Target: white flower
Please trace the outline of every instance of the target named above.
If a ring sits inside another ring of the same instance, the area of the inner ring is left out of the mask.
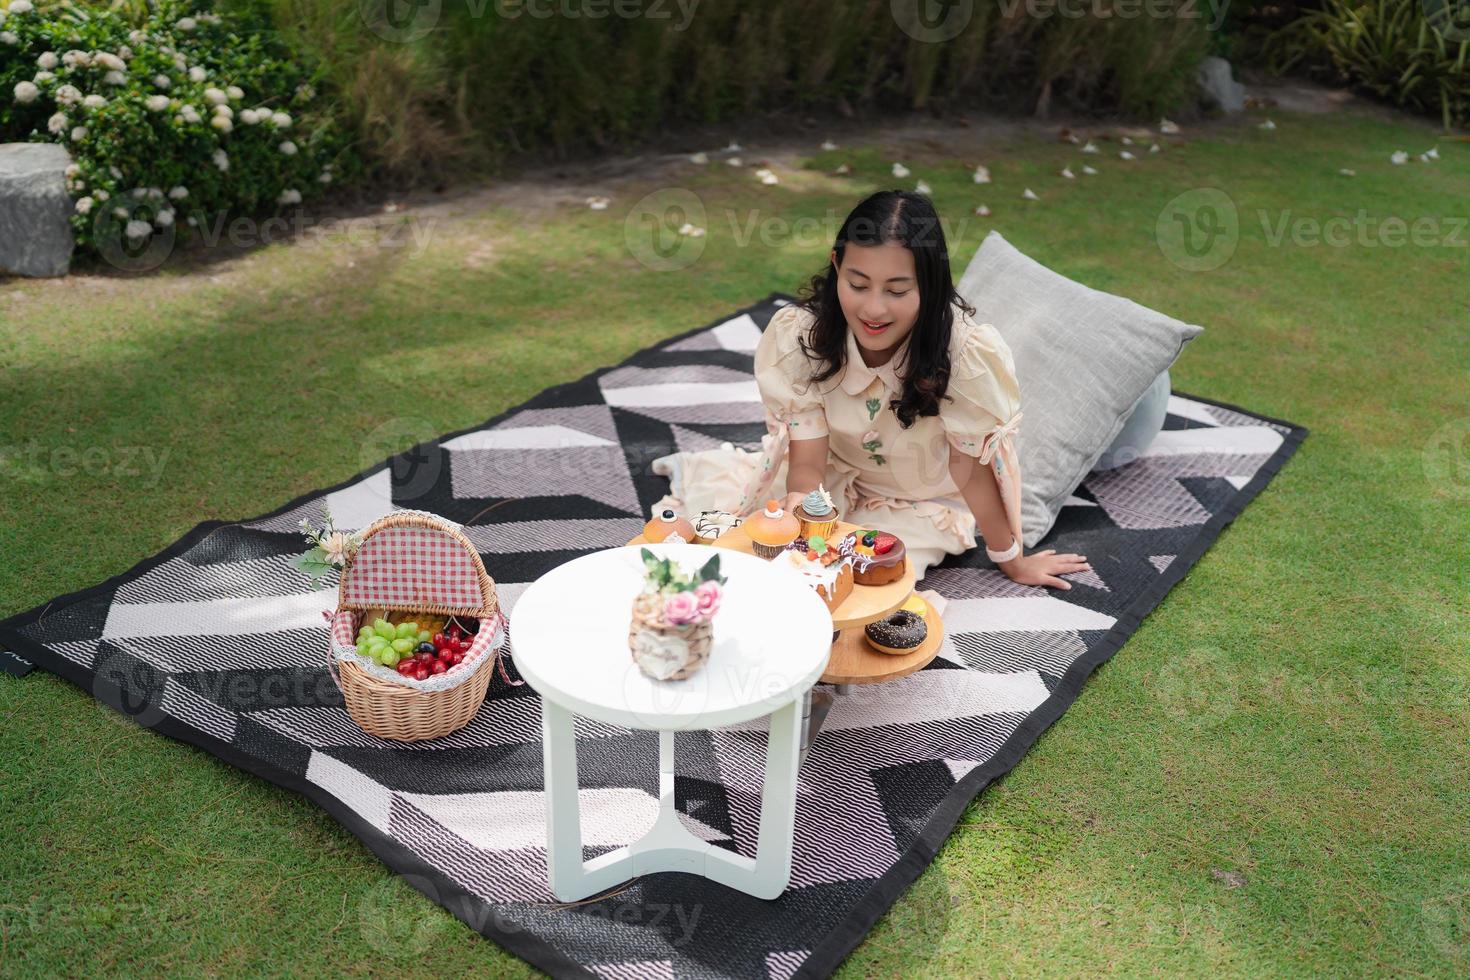
[[[37,64],[39,68],[49,70],[56,68],[59,63],[59,58],[53,51],[48,51],[41,54],[37,59]]]
[[[32,80],[37,84],[47,83],[55,79],[54,72],[42,70],[37,72]]]
[[[121,220],[125,220],[129,217],[130,213],[127,208],[119,206],[114,208],[112,211],[113,216]]]
[[[82,97],[81,91],[74,86],[70,85],[62,85],[55,91],[55,98],[58,103],[62,105],[70,105],[81,101]]]
[[[107,190],[99,188],[94,192],[96,199],[100,202],[105,202],[110,198],[110,194]]]
[[[130,239],[140,239],[148,237],[153,233],[153,228],[148,222],[139,220],[129,220],[125,227],[125,234]]]
[[[320,184],[327,185],[333,181],[333,177],[329,170],[324,170],[317,179]]]
[[[124,72],[114,70],[107,73],[104,77],[103,82],[109,85],[116,86],[125,85],[127,80]]]
[[[106,106],[107,101],[104,97],[94,94],[84,96],[82,103],[86,108],[93,109],[98,109]]]
[[[196,108],[191,105],[186,105],[180,108],[181,117],[186,123],[195,124],[201,122],[202,118]]]
[[[88,129],[84,126],[77,126],[72,129],[70,135],[71,142],[79,142],[87,137]]]
[[[345,565],[352,549],[349,537],[342,532],[336,531],[320,539],[320,546],[325,553],[328,561],[339,566]]]
[[[257,123],[259,119],[254,109],[243,109],[239,114],[239,118],[241,122],[247,125],[253,125]]]
[[[895,162],[892,167],[891,172],[893,177],[900,179],[908,177],[911,172],[906,166],[899,162]]]
[[[175,220],[174,211],[165,209],[160,211],[155,217],[154,222],[157,227],[165,228],[173,225]]]
[[[177,29],[186,32],[193,32],[197,27],[197,21],[191,17],[185,17],[178,20],[175,25]]]
[[[230,166],[230,162],[227,153],[222,149],[216,149],[212,155],[212,159],[216,167],[222,172],[228,172]]]
[[[156,112],[160,112],[166,110],[169,106],[169,100],[167,96],[161,95],[154,95],[148,97],[145,101],[145,105],[148,110]]]
[[[226,93],[231,101],[238,101],[243,99],[244,93],[240,87],[233,85],[226,87]]]
[[[287,189],[282,192],[278,198],[278,203],[285,205],[301,203],[302,197],[299,191],[294,189]]]
[[[85,68],[90,65],[90,55],[86,52],[74,49],[68,51],[62,55],[62,63],[68,67]]]
[[[189,194],[188,190],[182,186],[174,186],[168,193],[169,198],[176,201],[186,199]]]
[[[126,69],[126,65],[122,57],[111,53],[101,52],[94,57],[94,63],[98,66],[108,70],[122,71]]]
[[[80,175],[81,169],[79,165],[74,163],[67,166],[64,173],[67,178],[74,178]]]
[[[30,0],[12,0],[8,8],[9,15],[20,15],[32,12],[34,8]]]
[[[135,29],[129,32],[128,38],[131,43],[136,44],[141,44],[147,40],[147,34],[141,30]]]
[[[988,184],[992,182],[990,171],[983,165],[977,165],[972,178],[974,183],[979,184]]]
[[[19,104],[28,104],[34,101],[39,95],[39,89],[33,82],[23,81],[16,84],[13,91],[14,97],[14,101]]]
[[[95,202],[92,197],[82,197],[76,203],[75,209],[78,214],[84,215],[89,214],[94,206]]]
[[[165,197],[161,189],[154,187],[145,189],[142,193],[146,195],[151,200],[160,201]]]
[[[218,116],[222,116],[233,119],[234,117],[234,111],[227,105],[222,104],[214,106],[214,115]]]
[[[63,113],[58,112],[49,118],[47,125],[49,132],[54,134],[58,134],[64,131],[68,127],[69,123],[67,116]]]
[[[226,116],[216,115],[210,119],[210,125],[217,130],[226,134],[232,132],[234,127],[233,120]]]
[[[0,42],[11,46],[15,46],[19,44],[19,38],[14,32],[4,31],[0,33]]]
[[[197,217],[191,215],[187,219],[187,224],[191,227],[197,227],[198,221]]]
[[[122,172],[116,166],[112,166],[108,169],[111,175],[115,180],[122,180]]]
[[[295,91],[295,100],[308,102],[315,98],[316,94],[314,87],[309,84],[302,84],[297,87]]]
[[[134,53],[130,47],[125,45],[120,47],[117,53],[118,57],[124,61],[128,61],[133,59]]]
[[[207,76],[206,70],[203,67],[195,66],[188,69],[188,76],[190,80],[197,83],[204,81]]]
[[[291,116],[284,112],[277,112],[271,115],[271,122],[274,127],[278,129],[285,129],[290,127],[293,121]]]
[[[298,152],[298,148],[294,142],[287,140],[278,145],[281,153],[287,156],[294,156]]]
[[[204,95],[205,99],[212,104],[217,105],[225,103],[229,98],[224,91],[214,87],[205,88]]]
[[[166,90],[171,87],[171,81],[165,74],[158,74],[153,77],[151,81],[157,88]]]

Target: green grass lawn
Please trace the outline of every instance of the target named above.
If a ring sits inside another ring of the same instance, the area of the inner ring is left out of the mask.
[[[1057,271],[1207,327],[1173,370],[1174,387],[1306,424],[1313,433],[1267,491],[1235,522],[1015,771],[973,804],[935,862],[846,962],[840,975],[1463,975],[1470,970],[1470,561],[1470,144],[1441,141],[1442,161],[1390,166],[1392,150],[1426,150],[1436,138],[1421,122],[1360,111],[1332,117],[1277,114],[1272,133],[1245,121],[1214,125],[1131,165],[1038,136],[1009,136],[958,157],[933,149],[903,155],[949,221],[956,278],[990,227]],[[895,151],[876,136],[868,148],[820,154],[770,188],[724,165],[616,185],[611,209],[483,200],[390,216],[428,234],[423,250],[334,242],[271,245],[225,263],[175,262],[154,276],[0,283],[0,616],[99,581],[160,550],[202,519],[254,516],[441,431],[457,430],[775,290],[792,291],[825,260],[829,232],[861,195],[887,185]],[[40,671],[21,681],[0,676],[0,973],[132,973],[536,973],[411,890],[312,803],[134,725],[70,685]],[[709,230],[698,260],[680,271],[650,271],[626,247],[623,217],[643,193],[676,183],[700,196]],[[1170,261],[1155,239],[1159,215],[1176,195],[1207,186],[1225,191],[1239,215],[1239,247],[1219,269],[1192,272]],[[818,235],[736,239],[749,220],[818,220]],[[1310,223],[1361,216],[1346,245],[1311,244]],[[1387,219],[1423,219],[1420,243],[1395,244]],[[1103,172],[1067,182],[1056,171],[1091,161]],[[996,183],[974,186],[970,167],[989,165]]]

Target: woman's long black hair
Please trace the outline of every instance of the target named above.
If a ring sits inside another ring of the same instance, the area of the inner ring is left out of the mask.
[[[834,244],[838,268],[843,264],[847,245],[879,245],[894,241],[912,252],[921,304],[914,329],[903,343],[909,346],[902,395],[889,402],[904,429],[910,428],[918,417],[938,415],[947,390],[951,369],[949,353],[953,328],[953,304],[972,316],[975,311],[955,292],[945,238],[937,213],[927,196],[912,191],[894,190],[877,192],[856,205],[840,227]],[[830,262],[802,288],[800,304],[816,317],[809,336],[799,339],[806,356],[824,366],[811,378],[814,385],[836,376],[846,367],[848,326],[838,298],[838,271]]]

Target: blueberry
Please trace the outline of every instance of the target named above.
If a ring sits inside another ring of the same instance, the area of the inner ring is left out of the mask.
[[[415,653],[434,653],[435,649],[432,643],[428,642],[424,642],[419,644],[415,649]]]

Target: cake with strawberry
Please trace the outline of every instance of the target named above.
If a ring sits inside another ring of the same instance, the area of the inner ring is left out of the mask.
[[[853,542],[852,549],[854,558],[855,582],[860,585],[885,585],[901,578],[905,570],[906,548],[902,540],[893,534],[877,530],[863,529],[849,536]]]
[[[797,573],[824,601],[830,612],[834,612],[851,593],[854,582],[853,560],[849,555],[844,555],[838,545],[820,536],[795,539],[776,559],[776,563]]]

